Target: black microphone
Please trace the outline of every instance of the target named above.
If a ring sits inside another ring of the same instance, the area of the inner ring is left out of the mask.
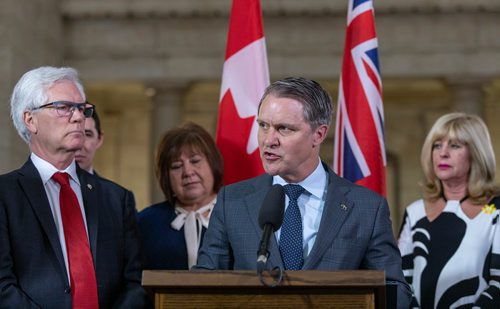
[[[257,254],[257,268],[259,272],[266,268],[267,260],[269,256],[268,245],[271,234],[280,228],[284,217],[285,197],[285,192],[283,186],[276,184],[270,188],[265,197],[260,209],[259,218],[259,225],[263,230],[262,236]]]

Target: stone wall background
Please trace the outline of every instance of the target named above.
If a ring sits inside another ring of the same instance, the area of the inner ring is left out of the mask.
[[[138,210],[163,199],[153,176],[154,148],[164,131],[185,121],[195,121],[214,134],[231,1],[227,0],[140,0],[17,0],[0,0],[0,73],[0,139],[0,174],[19,167],[27,158],[28,150],[11,125],[9,99],[12,88],[23,72],[40,65],[72,66],[79,70],[86,86],[89,100],[96,104],[100,112],[105,133],[105,142],[96,159],[95,165],[102,175],[112,179],[135,192]],[[379,56],[383,75],[386,145],[388,156],[388,195],[395,231],[399,226],[405,206],[421,196],[417,182],[421,179],[419,159],[421,145],[431,123],[443,113],[460,110],[477,113],[483,116],[491,131],[496,153],[500,151],[500,52],[500,4],[497,0],[411,1],[384,0],[375,2],[376,22],[379,44]],[[297,0],[277,1],[262,0],[264,23],[271,81],[292,75],[300,75],[317,80],[329,90],[333,98],[337,98],[337,88],[343,50],[347,1],[314,0],[308,1]],[[333,136],[322,146],[322,157],[327,163],[332,161]]]

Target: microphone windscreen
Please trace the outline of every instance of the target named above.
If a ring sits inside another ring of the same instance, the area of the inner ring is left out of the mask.
[[[269,224],[273,226],[273,232],[279,229],[282,223],[284,217],[285,197],[285,192],[283,186],[276,184],[270,188],[265,197],[261,206],[259,214],[259,226],[263,229],[266,224]]]

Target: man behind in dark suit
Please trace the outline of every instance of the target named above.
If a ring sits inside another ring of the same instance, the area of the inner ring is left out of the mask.
[[[305,190],[297,198],[299,227],[302,220],[302,230],[297,238],[298,250],[292,260],[299,263],[296,268],[287,268],[288,255],[283,235],[290,198],[286,197],[285,219],[283,225],[270,239],[268,269],[276,268],[312,270],[371,269],[384,270],[388,282],[398,286],[397,300],[399,308],[408,308],[411,293],[401,271],[401,257],[394,240],[387,202],[383,197],[374,192],[339,177],[319,158],[320,145],[327,136],[332,114],[332,103],[329,95],[318,83],[302,78],[288,78],[274,83],[267,88],[260,102],[257,121],[259,150],[266,174],[222,188],[219,194],[203,244],[200,250],[196,269],[256,269],[257,252],[262,232],[258,223],[259,210],[265,195],[273,184],[286,185],[290,184],[301,185]],[[300,248],[300,235],[302,235],[302,245]]]
[[[91,304],[86,303],[83,308],[109,308],[113,307],[142,308],[151,305],[141,285],[141,274],[140,249],[133,203],[129,198],[125,189],[109,181],[101,179],[82,170],[75,163],[75,153],[83,144],[85,118],[91,116],[94,106],[86,101],[83,88],[74,69],[68,68],[40,67],[24,74],[15,87],[11,99],[11,111],[14,124],[21,137],[28,143],[31,153],[27,162],[19,169],[0,176],[0,308],[73,308],[81,306],[74,302],[76,290],[91,294],[96,301]],[[67,199],[63,199],[63,191],[73,196],[72,203],[74,211],[70,217],[79,217],[83,227],[82,232],[87,237],[80,238],[87,248],[90,263],[86,269],[94,283],[81,285],[72,275],[81,268],[80,263],[70,258],[70,247],[74,246],[67,233],[73,226],[64,226],[63,219],[68,210],[59,207],[67,204]],[[57,171],[69,174],[70,189],[61,190],[62,186],[52,178]]]
[[[97,110],[94,106],[94,110],[91,117],[85,119],[85,129],[84,142],[82,148],[76,152],[75,159],[79,167],[96,176],[105,179],[94,170],[93,165],[93,160],[95,156],[96,152],[102,145],[104,141],[104,133],[101,128],[100,118],[98,114]],[[136,210],[135,203],[135,198],[133,192],[129,190],[127,190],[128,197],[133,205],[134,210]]]
[[[83,169],[94,175],[93,160],[97,150],[101,147],[104,141],[104,135],[101,128],[100,118],[95,107],[92,116],[85,120],[85,129],[84,140],[82,148],[76,152],[75,159],[78,165]]]

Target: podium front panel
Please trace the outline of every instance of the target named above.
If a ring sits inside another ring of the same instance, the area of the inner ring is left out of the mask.
[[[154,296],[155,308],[251,308],[259,306],[270,308],[385,308],[385,276],[383,271],[363,271],[300,271],[286,272],[282,283],[276,287],[268,287],[263,285],[254,271],[213,271],[209,272],[189,271],[143,271],[143,286]]]

